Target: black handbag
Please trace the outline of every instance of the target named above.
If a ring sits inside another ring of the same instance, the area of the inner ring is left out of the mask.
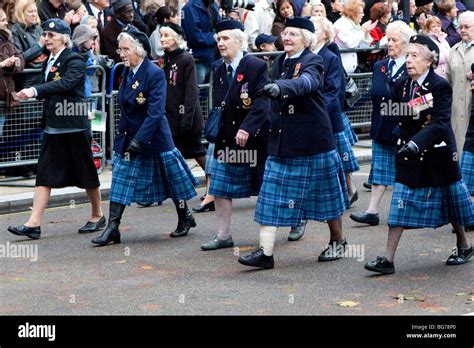
[[[345,100],[346,108],[352,108],[361,97],[362,95],[357,85],[352,77],[346,76]]]
[[[206,140],[210,143],[215,143],[218,135],[221,124],[222,114],[224,108],[226,104],[226,102],[230,88],[230,86],[220,106],[213,108],[209,113],[207,121],[205,125],[204,132],[204,136]]]

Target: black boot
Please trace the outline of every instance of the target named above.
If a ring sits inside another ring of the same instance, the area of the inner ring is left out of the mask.
[[[174,201],[174,202],[178,216],[178,222],[176,230],[169,235],[173,238],[178,237],[182,237],[187,235],[192,227],[196,227],[196,222],[185,201],[181,200],[182,201]]]
[[[108,224],[102,235],[93,239],[92,243],[104,246],[112,242],[117,244],[121,242],[120,238],[119,227],[122,216],[126,206],[115,202],[110,202],[109,213],[109,217]]]

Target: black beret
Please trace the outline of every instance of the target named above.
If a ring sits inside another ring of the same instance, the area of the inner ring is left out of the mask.
[[[433,0],[415,0],[415,3],[417,7],[421,7],[422,6],[427,5],[433,2]]]
[[[112,6],[114,13],[118,11],[124,7],[128,5],[132,5],[132,1],[130,0],[118,0],[112,4]]]
[[[313,33],[315,32],[314,24],[308,19],[301,17],[294,17],[292,18],[288,18],[285,23],[285,28],[290,27],[294,27],[298,28],[305,29]]]
[[[432,39],[425,35],[415,35],[410,38],[410,43],[414,43],[422,45],[426,47],[431,51],[435,51],[437,55],[435,59],[435,63],[437,64],[439,58],[439,54],[440,54],[439,48],[436,44]]]
[[[184,31],[182,27],[174,23],[170,22],[166,22],[161,25],[160,28],[164,27],[168,27],[174,31],[179,35],[183,37],[184,40],[186,40],[185,32]]]
[[[149,55],[151,51],[151,48],[149,40],[146,34],[145,34],[132,25],[127,25],[123,28],[122,32],[126,33],[141,43]]]
[[[224,30],[241,29],[239,30],[244,31],[244,27],[241,22],[234,20],[226,20],[219,22],[216,26],[216,31],[217,33]]]
[[[270,35],[264,34],[259,34],[256,38],[255,42],[255,46],[258,48],[261,44],[266,43],[274,43],[278,38],[278,37]]]
[[[42,27],[43,31],[47,31],[54,32],[61,34],[65,34],[69,35],[71,34],[71,30],[68,24],[62,20],[58,18],[52,18],[54,19],[49,19],[42,23]]]
[[[160,24],[164,23],[165,18],[166,19],[168,19],[172,16],[172,12],[171,9],[167,6],[161,6],[156,12],[154,16],[155,20]]]

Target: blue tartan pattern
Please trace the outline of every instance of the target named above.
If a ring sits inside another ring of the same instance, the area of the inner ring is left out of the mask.
[[[462,177],[468,189],[471,196],[474,196],[474,154],[468,151],[463,151],[463,152],[460,165],[461,169]]]
[[[462,179],[450,185],[442,187],[412,188],[397,182],[392,196],[388,225],[392,227],[399,226],[409,228],[435,228],[443,226],[450,223],[456,223],[465,226],[470,226],[474,225],[474,220],[473,207],[468,190]]]
[[[272,156],[267,157],[263,182],[257,202],[257,206],[254,221],[262,225],[275,226],[298,226],[304,220],[328,221],[336,219],[342,215],[345,210],[349,208],[349,201],[347,193],[344,173],[341,161],[335,149],[325,153],[309,156],[302,156],[287,158]]]
[[[176,149],[161,153],[157,156],[131,155],[128,159],[116,152],[113,159],[112,182],[110,193],[110,200],[124,205],[129,205],[134,202],[148,203],[161,202],[169,198],[176,200],[188,200],[197,195],[194,186],[199,185],[199,181],[194,177],[187,163],[178,150]]]
[[[388,145],[377,142],[373,140],[372,143],[372,160],[368,183],[378,185],[393,186],[395,185],[396,169],[396,165],[397,145]]]
[[[359,141],[358,137],[354,131],[351,124],[349,119],[346,113],[342,112],[341,115],[344,127],[344,131],[350,142],[351,146],[352,146]]]
[[[211,178],[209,192],[210,195],[230,199],[246,198],[254,195],[258,195],[259,188],[261,183],[261,174],[258,178],[259,172],[258,174],[259,167],[252,167],[249,165],[235,165],[224,163],[216,159],[211,170]]]
[[[210,175],[211,171],[211,169],[215,160],[214,155],[215,148],[215,144],[213,143],[209,143],[206,155],[205,164],[205,173],[208,175]]]
[[[335,134],[335,141],[337,150],[341,159],[345,174],[346,173],[352,173],[360,170],[358,162],[351,145],[349,139],[344,131]]]

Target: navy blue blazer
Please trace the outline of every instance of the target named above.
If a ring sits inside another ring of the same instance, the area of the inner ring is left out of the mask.
[[[278,56],[273,65],[272,70],[273,80],[279,85],[281,92],[280,98],[270,100],[270,123],[268,150],[268,154],[283,157],[312,155],[327,152],[335,149],[334,138],[330,120],[324,104],[323,89],[324,85],[323,76],[323,61],[321,57],[305,49],[300,57],[291,59],[284,66],[285,54]]]
[[[398,155],[396,162],[396,181],[413,188],[422,187],[434,187],[447,186],[461,179],[455,136],[451,126],[452,89],[448,81],[438,75],[431,69],[422,85],[419,95],[427,95],[431,93],[433,97],[433,106],[420,112],[418,116],[402,115],[399,120],[400,134],[400,147],[412,140],[419,147],[419,153],[411,159],[403,155]],[[405,77],[403,82],[397,92],[397,100],[405,103],[410,100],[410,85],[412,81],[409,77]]]
[[[124,76],[118,92],[118,98],[121,114],[118,132],[115,138],[114,146],[114,150],[121,154],[124,153],[132,139],[136,139],[143,144],[143,154],[157,154],[171,150],[175,147],[168,122],[165,112],[167,86],[163,70],[151,62],[148,58],[144,58],[143,62],[136,74],[132,79],[128,79],[129,68],[125,69]]]
[[[338,57],[324,45],[317,54],[322,57],[324,62],[324,81],[323,96],[334,133],[338,133],[344,131],[344,126],[341,115],[341,106],[339,99],[342,87],[342,81],[344,78],[344,74]]]
[[[463,151],[468,151],[472,153],[474,153],[474,102],[472,103],[471,104],[471,115],[467,132],[466,131],[465,142],[463,147]],[[474,89],[473,92],[473,99],[471,100],[474,100]]]
[[[393,99],[395,95],[395,90],[407,75],[406,64],[399,68],[399,69],[393,77],[389,76],[388,66],[389,58],[375,63],[373,71],[373,75],[371,92],[372,106],[371,129],[371,138],[377,142],[389,145],[395,145],[397,140],[394,134],[394,131],[398,124],[398,115],[392,115],[390,111],[393,111],[392,106]]]
[[[244,55],[240,62],[229,88],[226,75],[226,65],[223,61],[216,67],[213,78],[213,107],[221,106],[228,89],[230,88],[226,103],[222,113],[222,120],[215,146],[216,146],[214,154],[217,158],[219,150],[230,149],[256,149],[259,158],[266,158],[266,152],[269,123],[268,108],[269,110],[269,102],[268,98],[261,96],[257,96],[257,92],[263,88],[269,81],[267,64],[262,60],[250,55]],[[235,136],[240,128],[250,134],[249,138],[245,147],[241,147],[236,143]],[[249,99],[246,100],[244,93],[247,93]]]
[[[341,54],[338,45],[334,42],[331,43],[327,45],[327,47],[330,51],[336,55],[338,59],[338,64],[340,68],[343,73],[341,77],[341,89],[339,94],[339,98],[341,109],[342,112],[344,110],[345,100],[345,87],[346,89],[345,73],[341,58]]]

